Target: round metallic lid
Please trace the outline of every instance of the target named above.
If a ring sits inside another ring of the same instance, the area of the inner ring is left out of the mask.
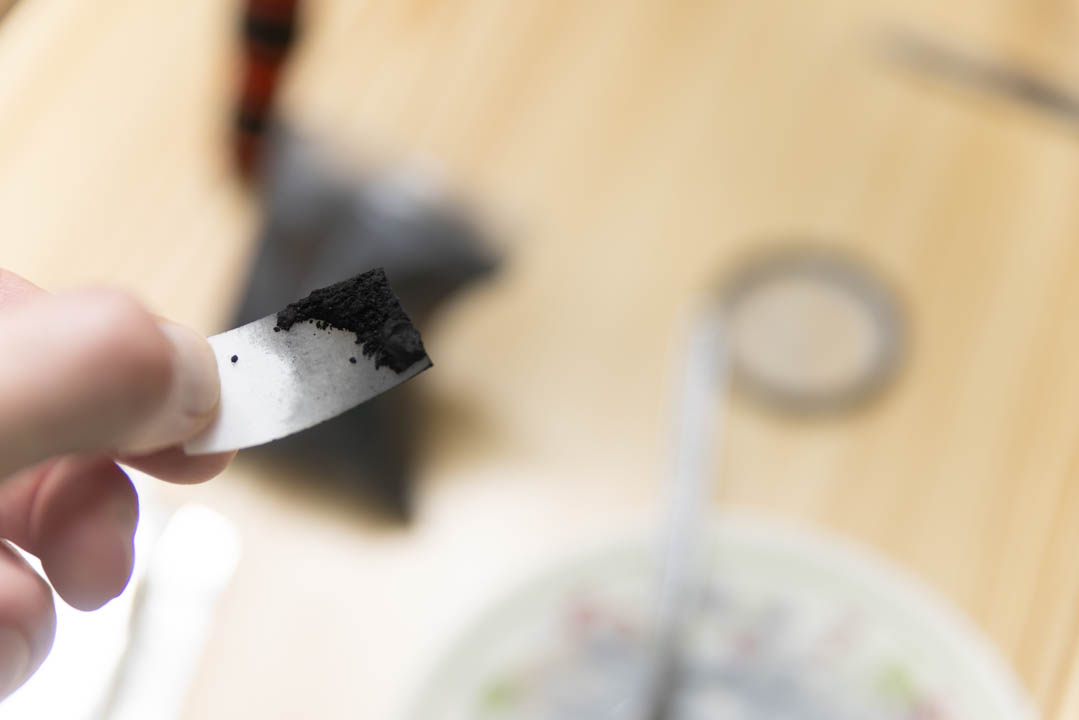
[[[874,396],[895,374],[903,350],[903,326],[898,301],[881,280],[851,256],[824,250],[795,249],[775,252],[746,263],[720,289],[726,316],[735,386],[750,396],[780,408],[801,413],[814,413],[851,408]]]

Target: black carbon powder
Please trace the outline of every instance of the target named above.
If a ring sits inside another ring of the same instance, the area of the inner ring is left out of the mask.
[[[356,344],[362,346],[363,355],[375,358],[376,368],[387,366],[400,373],[427,356],[420,335],[403,309],[397,296],[390,287],[384,269],[378,268],[341,282],[316,290],[306,297],[290,304],[277,314],[275,331],[289,331],[295,324],[307,321],[314,322],[319,329],[331,327],[356,333]]]

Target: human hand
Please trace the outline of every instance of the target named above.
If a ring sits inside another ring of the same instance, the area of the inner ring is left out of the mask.
[[[215,359],[205,340],[190,330],[157,319],[124,294],[103,290],[51,295],[13,274],[0,269],[0,699],[13,692],[41,665],[52,645],[56,621],[50,586],[72,607],[93,611],[121,593],[131,576],[138,507],[136,491],[116,460],[165,480],[186,483],[207,480],[224,469],[235,453],[187,457],[178,446],[205,426],[213,416],[220,391]],[[7,544],[13,543],[40,558],[48,584]]]

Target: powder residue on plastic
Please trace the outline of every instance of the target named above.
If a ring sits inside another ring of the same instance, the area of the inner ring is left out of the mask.
[[[313,321],[319,329],[331,327],[354,332],[364,355],[375,358],[376,369],[386,365],[399,374],[426,356],[420,335],[401,306],[399,300],[390,287],[384,271],[379,268],[315,291],[306,297],[289,305],[277,314],[275,331],[289,330],[297,323]]]

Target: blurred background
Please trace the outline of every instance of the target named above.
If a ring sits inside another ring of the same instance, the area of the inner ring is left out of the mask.
[[[856,304],[873,295],[860,342],[887,346],[872,400],[813,410],[752,390],[752,369],[736,368],[736,392],[724,406],[723,457],[715,469],[711,504],[818,528],[852,539],[931,587],[992,641],[1047,719],[1079,716],[1079,483],[1079,370],[1069,312],[1079,304],[1079,98],[1079,6],[1067,0],[819,0],[597,0],[585,3],[556,0],[307,0],[277,91],[272,114],[362,194],[403,173],[464,216],[484,265],[415,312],[435,367],[408,385],[408,407],[393,417],[409,463],[379,481],[409,490],[349,498],[303,455],[247,454],[206,487],[167,487],[138,480],[144,501],[162,513],[196,502],[228,521],[242,550],[221,587],[175,711],[180,718],[389,717],[412,699],[453,639],[498,598],[584,546],[658,521],[670,459],[687,313],[698,299],[739,286],[756,259],[790,251],[840,259]],[[0,0],[0,186],[0,264],[55,292],[96,283],[126,288],[156,312],[210,335],[234,325],[274,236],[272,181],[244,180],[236,165],[236,112],[245,54],[240,0]],[[797,353],[761,340],[753,353]],[[810,336],[830,349],[842,341],[824,331]]]

